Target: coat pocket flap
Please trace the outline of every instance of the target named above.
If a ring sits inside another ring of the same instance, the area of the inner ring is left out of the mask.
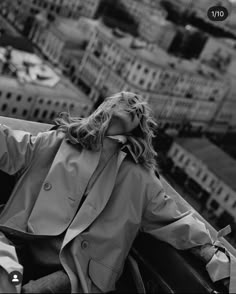
[[[98,261],[91,259],[89,262],[89,276],[94,284],[103,292],[107,292],[115,290],[115,284],[118,276],[118,272],[115,271],[111,268],[103,264]]]

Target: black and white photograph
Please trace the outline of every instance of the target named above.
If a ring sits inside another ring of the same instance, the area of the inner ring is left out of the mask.
[[[211,294],[236,293],[236,0],[0,0],[0,293],[74,293]]]

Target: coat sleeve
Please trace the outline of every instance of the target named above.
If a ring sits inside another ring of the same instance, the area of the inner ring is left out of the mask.
[[[208,231],[205,226],[201,221],[194,217],[191,211],[181,212],[180,209],[174,199],[164,193],[161,183],[155,196],[150,199],[145,210],[144,215],[142,226],[141,230],[151,234],[158,239],[166,242],[178,249],[187,249],[209,243],[212,244],[212,239]]]
[[[42,137],[42,133],[36,136],[34,136],[27,132],[17,130],[13,130],[5,125],[0,124],[0,169],[5,172],[11,175],[16,173],[28,165],[32,158],[33,154],[40,142]]]
[[[232,276],[230,269],[230,261],[225,254],[217,250],[211,237],[209,232],[206,227],[205,224],[195,217],[191,211],[182,212],[177,203],[170,196],[166,195],[160,182],[156,187],[157,189],[155,196],[150,199],[146,207],[141,228],[141,231],[149,233],[160,240],[168,243],[177,249],[183,250],[188,249],[199,258],[205,262],[208,273],[214,282]],[[233,255],[230,259],[234,259]]]

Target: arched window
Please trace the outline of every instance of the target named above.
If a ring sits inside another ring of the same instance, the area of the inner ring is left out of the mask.
[[[16,97],[16,99],[18,102],[21,101],[22,97],[23,96],[19,95]]]
[[[42,114],[42,118],[46,118],[48,111],[46,110],[44,110]]]
[[[34,113],[34,117],[37,117],[39,113],[39,109],[37,109],[39,108],[35,109]]]
[[[50,120],[53,120],[56,114],[53,110],[50,115]]]
[[[22,116],[26,116],[28,112],[25,108],[22,112]]]
[[[10,99],[12,95],[12,93],[8,92],[6,96],[7,99]]]

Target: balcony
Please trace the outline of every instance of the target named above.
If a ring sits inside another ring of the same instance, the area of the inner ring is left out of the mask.
[[[147,293],[214,293],[225,292],[224,286],[220,283],[212,283],[207,273],[203,264],[187,251],[180,251],[167,244],[157,240],[152,237],[142,233],[136,239],[131,250],[125,266],[123,274],[117,284],[117,288],[116,293],[144,293],[144,288]],[[4,117],[0,117],[0,124],[4,124],[14,129],[18,129],[30,132],[35,135],[40,131],[47,131],[52,125],[32,122]],[[182,211],[191,209],[196,217],[205,223],[213,238],[216,238],[217,233],[214,228],[185,201],[168,183],[162,176],[161,180],[168,195],[172,195],[175,200],[179,203]],[[0,205],[6,203],[8,197],[15,183],[14,177],[0,172],[1,186],[1,191],[4,191],[4,197],[1,198]],[[236,255],[236,250],[225,240],[223,240],[224,245],[232,254]],[[135,278],[134,272],[141,274],[143,282],[137,288],[137,274]]]

